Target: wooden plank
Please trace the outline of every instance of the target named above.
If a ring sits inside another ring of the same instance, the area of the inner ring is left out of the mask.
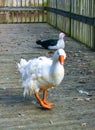
[[[85,130],[83,129],[91,130],[95,130],[95,53],[80,43],[67,36],[66,36],[65,40],[66,42],[66,46],[65,51],[66,49],[67,58],[64,65],[65,69],[65,76],[63,82],[59,86],[49,90],[47,94],[47,99],[53,102],[55,104],[51,110],[47,110],[41,109],[36,100],[34,95],[28,96],[24,98],[23,95],[23,89],[21,86],[20,75],[19,75],[16,63],[19,62],[22,57],[28,60],[29,59],[41,56],[46,56],[50,57],[54,54],[54,50],[50,50],[44,49],[36,44],[36,40],[39,39],[43,40],[44,39],[52,38],[54,39],[58,37],[60,31],[47,24],[41,23],[33,24],[0,24],[0,130],[15,130],[19,129],[24,130],[63,130]],[[82,91],[89,92],[89,95],[80,93]],[[42,96],[42,93],[39,94]]]
[[[69,34],[70,22],[69,18],[63,17],[65,16],[57,15],[57,28],[58,28],[64,32],[68,34]],[[57,0],[57,9],[65,10],[66,11],[70,11],[70,0],[63,0],[65,1],[61,0],[59,1]]]
[[[72,32],[71,30],[71,36],[72,36],[78,40],[82,42],[88,46],[92,48],[93,48],[92,45],[92,40],[93,42],[92,38],[93,36],[91,32],[93,32],[92,29],[92,27],[88,25],[84,24],[86,23],[76,22],[74,19],[74,25],[72,21],[73,26],[72,24],[71,28]],[[91,0],[93,1],[88,0],[87,2],[87,0],[83,0],[82,2],[82,0],[76,1],[73,0],[72,3],[72,7],[71,11],[74,13],[79,14],[86,16],[93,17],[93,10],[94,6],[93,8],[93,2],[95,1]],[[72,20],[73,22],[73,19]],[[94,45],[94,42],[93,43]]]

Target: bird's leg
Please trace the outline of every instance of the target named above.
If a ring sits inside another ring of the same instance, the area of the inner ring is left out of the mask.
[[[50,102],[48,102],[46,101],[46,97],[47,91],[46,88],[43,92],[43,96],[42,100],[44,103],[45,104],[51,106],[54,104]]]
[[[40,97],[38,93],[35,93],[35,96],[38,102],[42,107],[47,109],[51,109],[51,106],[47,104],[46,105]]]

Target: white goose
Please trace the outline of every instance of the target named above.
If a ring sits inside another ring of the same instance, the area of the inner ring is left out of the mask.
[[[40,57],[26,61],[25,59],[21,59],[20,63],[18,63],[18,68],[21,75],[22,81],[22,85],[24,88],[24,97],[27,94],[31,95],[33,92],[39,104],[44,108],[50,109],[52,107],[52,103],[46,101],[46,97],[47,89],[53,87],[58,86],[60,84],[64,77],[64,68],[63,63],[64,65],[64,59],[66,58],[66,54],[64,50],[62,49],[58,49],[54,54],[52,58],[42,57]],[[39,91],[43,91],[43,98],[41,99],[39,95]]]

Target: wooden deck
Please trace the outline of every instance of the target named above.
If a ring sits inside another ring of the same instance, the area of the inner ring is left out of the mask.
[[[35,40],[39,39],[56,38],[60,32],[47,24],[0,24],[0,130],[19,130],[17,129],[24,130],[55,130],[53,129],[60,130],[95,130],[95,53],[80,43],[68,37],[65,37],[67,58],[65,62],[65,77],[59,87],[52,89],[48,91],[47,98],[55,104],[51,110],[45,110],[41,109],[39,105],[36,102],[34,95],[24,98],[23,95],[23,89],[21,86],[20,76],[19,75],[16,64],[20,59],[22,57],[28,60],[28,59],[44,55],[47,56],[52,56],[54,51],[46,50],[42,48],[35,44]]]

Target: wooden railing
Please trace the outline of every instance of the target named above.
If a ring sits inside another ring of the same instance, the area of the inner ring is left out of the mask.
[[[44,5],[45,7],[47,3],[47,0],[0,0],[0,23],[24,23],[39,22],[46,22],[47,17],[46,12],[44,9]]]

